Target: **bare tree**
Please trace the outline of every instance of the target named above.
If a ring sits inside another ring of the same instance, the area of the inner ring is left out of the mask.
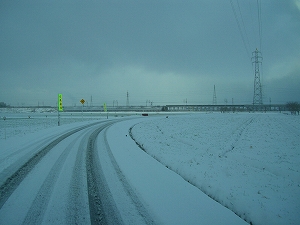
[[[300,106],[300,104],[297,102],[288,102],[286,105],[287,109],[292,113],[290,114],[296,115],[297,112],[299,116]]]
[[[0,102],[0,108],[4,108],[9,106],[5,103],[3,102],[2,102]]]

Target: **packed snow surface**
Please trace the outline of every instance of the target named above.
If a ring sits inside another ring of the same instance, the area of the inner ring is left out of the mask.
[[[147,117],[135,116],[124,119],[122,115],[109,114],[110,120],[118,121],[101,133],[98,140],[100,159],[112,193],[124,222],[139,221],[140,215],[147,215],[157,224],[244,224],[243,219],[254,224],[300,224],[300,117],[282,114],[256,113],[193,113],[180,115],[169,113],[165,114],[151,114]],[[6,160],[11,151],[24,148],[19,157],[26,157],[30,149],[36,150],[37,140],[50,140],[79,126],[107,120],[105,115],[86,113],[84,115],[61,113],[61,126],[57,127],[57,113],[47,111],[37,112],[13,112],[9,110],[0,112],[0,159],[3,163],[0,167],[0,178],[5,168],[23,161],[12,155]],[[18,222],[17,212],[27,214],[25,207],[19,204],[16,195],[23,196],[18,190],[23,190],[21,186],[30,186],[27,182],[43,182],[32,173],[29,178],[24,180],[8,201],[10,205],[5,204],[0,211],[3,220],[10,215]],[[60,172],[54,167],[53,171],[60,174],[62,182],[67,182],[72,175],[72,168],[55,159],[60,153],[60,145],[67,145],[67,139],[53,149],[51,154],[43,159],[45,168],[38,164],[36,173],[46,177],[48,173],[47,164],[60,162],[62,168],[69,168]],[[111,160],[118,169],[117,175],[123,179],[127,195],[133,195],[147,213],[141,211],[137,220],[129,209],[136,207],[134,202],[128,208],[127,197],[120,197],[121,186],[116,187],[111,174],[116,174],[107,162]],[[67,205],[62,196],[56,200],[51,196],[49,205],[55,207],[46,211],[45,217],[55,221],[63,212],[54,211],[57,205]],[[87,141],[88,136],[97,124],[90,128],[68,138],[76,148]],[[59,182],[54,188],[53,193],[68,193],[68,190],[60,190],[66,186]],[[64,156],[70,164],[75,155],[64,150]],[[27,188],[28,196],[36,195],[33,189]],[[88,213],[87,209],[82,209],[81,213]],[[13,205],[24,209],[18,211]],[[104,141],[108,147],[102,148]],[[105,153],[105,148],[109,149],[109,154]],[[123,203],[127,209],[121,207]]]

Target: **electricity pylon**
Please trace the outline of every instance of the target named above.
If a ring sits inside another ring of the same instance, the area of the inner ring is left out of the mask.
[[[215,86],[214,84],[214,88],[213,99],[213,105],[217,105],[217,100],[216,93]]]
[[[252,58],[252,63],[254,63],[255,67],[254,85],[253,106],[254,105],[261,105],[263,104],[262,97],[262,87],[260,79],[260,66],[262,63],[262,59],[261,52],[256,48],[257,49],[253,52],[252,53],[253,57]]]

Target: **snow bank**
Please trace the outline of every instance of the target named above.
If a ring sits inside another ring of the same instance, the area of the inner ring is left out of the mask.
[[[246,224],[246,222],[227,209],[210,198],[198,189],[184,180],[184,179],[151,157],[139,148],[133,140],[129,136],[129,128],[138,122],[138,120],[130,120],[114,124],[107,132],[107,138],[109,145],[118,164],[128,181],[137,193],[155,219],[155,224],[236,224]],[[141,132],[147,131],[141,134],[145,139],[150,132],[146,127]],[[149,120],[150,124],[161,120]],[[145,119],[140,119],[139,121],[145,121]],[[145,122],[146,126],[149,123]],[[152,147],[157,147],[157,144]]]

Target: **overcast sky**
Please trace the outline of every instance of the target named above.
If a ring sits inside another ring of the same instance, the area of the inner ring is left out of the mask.
[[[254,68],[251,61],[252,53],[257,47],[262,55],[261,79],[263,90],[263,103],[285,103],[289,101],[300,101],[300,0],[201,0],[151,0],[65,1],[28,1],[0,0],[0,101],[14,106],[29,105],[56,105],[58,92],[62,94],[64,106],[81,105],[79,101],[83,98],[90,104],[92,95],[92,105],[101,105],[105,102],[111,106],[115,100],[120,105],[126,105],[126,94],[128,90],[130,105],[146,105],[147,100],[152,101],[154,105],[183,104],[186,99],[189,104],[213,104],[213,88],[215,84],[218,104],[224,104],[226,98],[229,104],[251,104],[253,100],[254,84]]]

